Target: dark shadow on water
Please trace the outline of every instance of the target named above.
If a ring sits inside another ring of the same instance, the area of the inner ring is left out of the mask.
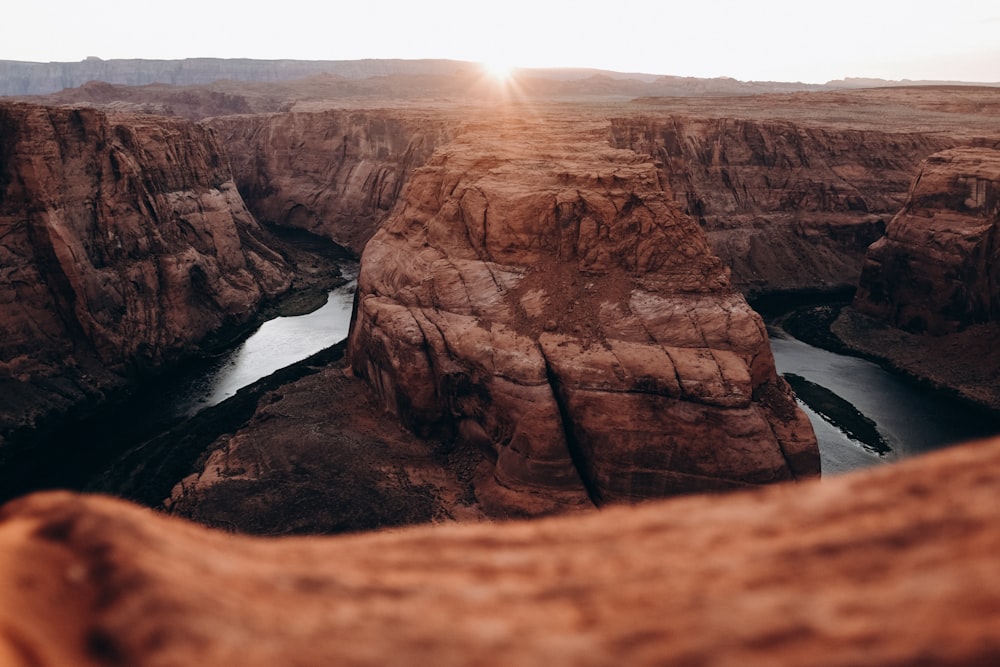
[[[789,382],[798,398],[829,423],[839,429],[851,440],[873,454],[884,456],[893,451],[879,432],[875,422],[863,414],[852,404],[828,389],[793,373],[786,373],[782,375]]]

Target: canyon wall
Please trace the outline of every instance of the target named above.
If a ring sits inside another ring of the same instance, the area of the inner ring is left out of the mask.
[[[430,156],[434,149],[449,138],[454,124],[441,114],[399,111],[368,110],[359,112],[341,111],[305,112],[225,117],[207,121],[229,153],[235,181],[249,209],[263,222],[301,228],[329,238],[358,254],[395,204],[410,173]]]
[[[955,144],[955,140],[930,133],[835,129],[789,121],[667,115],[614,119],[611,127],[612,144],[651,155],[657,162],[663,179],[685,211],[700,222],[714,251],[732,268],[734,284],[746,293],[853,286],[861,269],[866,247],[880,237],[885,225],[902,204],[921,161],[930,154]]]
[[[1000,440],[954,448],[892,466],[800,485],[780,485],[750,493],[682,498],[533,521],[420,527],[336,538],[253,539],[208,529],[105,497],[62,494],[33,495],[0,508],[0,661],[10,667],[146,665],[522,665],[992,665],[1000,663],[1000,577],[996,576],[1000,541]]]
[[[1000,322],[1000,151],[986,148],[963,148],[936,153],[927,159],[913,184],[905,204],[886,229],[886,234],[869,248],[854,305],[860,311],[912,332],[936,335],[955,332],[975,323]]]
[[[414,173],[400,204],[368,244],[362,257],[356,312],[349,340],[350,363],[401,420],[419,434],[449,434],[481,449],[486,458],[475,493],[498,513],[541,513],[610,502],[774,482],[818,474],[818,452],[812,430],[774,366],[763,322],[729,285],[726,269],[709,249],[697,224],[680,211],[661,187],[656,169],[645,156],[607,146],[607,122],[499,116],[472,124]]]
[[[1000,150],[988,148],[959,148],[936,153],[926,160],[905,204],[888,226],[884,236],[869,248],[852,307],[844,309],[831,327],[839,339],[855,350],[875,358],[929,384],[1000,414],[1000,261]]]
[[[2,104],[0,112],[0,384],[4,397],[0,433],[16,426],[27,426],[48,410],[60,411],[119,382],[124,375],[163,363],[223,327],[247,322],[261,299],[287,290],[291,277],[284,260],[261,241],[263,233],[242,202],[218,146],[207,129],[185,121],[158,117],[109,115],[92,109],[52,108],[21,104]]]

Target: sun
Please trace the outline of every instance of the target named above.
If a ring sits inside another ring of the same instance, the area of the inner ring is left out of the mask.
[[[505,82],[511,78],[514,69],[514,65],[508,61],[500,58],[492,58],[482,62],[483,69],[488,76],[498,82]]]

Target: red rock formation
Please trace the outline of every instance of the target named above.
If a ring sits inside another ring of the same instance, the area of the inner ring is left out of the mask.
[[[666,115],[615,119],[611,127],[614,144],[654,156],[677,201],[704,226],[711,247],[733,271],[733,283],[746,292],[854,286],[864,258],[865,249],[883,232],[885,222],[899,209],[922,159],[934,152],[955,144],[956,140],[927,133],[847,129],[823,127],[816,121],[804,122]]]
[[[484,665],[990,665],[1000,663],[1000,580],[996,568],[1000,544],[1000,441],[993,440],[835,479],[724,496],[690,497],[528,522],[423,527],[340,538],[253,539],[213,531],[106,498],[59,494],[35,495],[9,503],[0,512],[0,663],[13,667],[72,665],[383,665],[387,664]]]
[[[869,248],[854,305],[858,310],[909,331],[937,335],[958,331],[971,324],[1000,321],[1000,151],[984,148],[963,148],[940,152],[928,158],[913,185],[906,203],[887,228],[885,236]]]
[[[0,432],[13,425],[28,423],[50,409],[60,410],[113,383],[130,370],[156,365],[197,343],[221,327],[248,321],[261,298],[287,289],[291,279],[282,259],[258,240],[261,230],[243,205],[211,134],[202,127],[174,119],[107,115],[94,110],[7,104],[0,106],[0,306],[0,388],[4,397]]]
[[[358,254],[394,205],[407,178],[451,133],[443,114],[365,110],[357,112],[339,111],[282,113],[219,118],[208,121],[230,154],[235,181],[250,210],[260,221],[301,228],[328,237]]]
[[[598,503],[771,482],[818,474],[818,454],[811,428],[776,373],[762,321],[729,286],[725,269],[709,250],[696,223],[680,212],[661,188],[653,165],[641,155],[607,146],[606,124],[550,118],[520,121],[510,117],[473,124],[414,174],[402,203],[366,247],[362,260],[357,310],[349,342],[350,361],[394,413],[418,433],[450,433],[481,448],[489,458],[476,493],[496,513],[538,513]]]

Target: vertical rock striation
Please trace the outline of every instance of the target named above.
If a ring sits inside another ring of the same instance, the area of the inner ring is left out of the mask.
[[[1000,322],[1000,151],[987,148],[963,148],[943,151],[928,158],[912,186],[906,203],[887,228],[885,235],[869,248],[854,305],[857,310],[910,332],[940,335],[959,331],[972,324]]]
[[[711,247],[733,271],[733,283],[746,292],[854,286],[864,258],[865,249],[882,234],[886,221],[900,208],[921,161],[930,154],[953,145],[956,141],[927,133],[825,128],[788,121],[678,116],[615,118],[611,130],[613,144],[654,156],[663,178],[686,212],[697,219],[706,231]]]
[[[486,453],[476,494],[498,513],[535,514],[600,503],[773,482],[818,474],[818,454],[811,428],[775,369],[763,323],[729,284],[725,268],[711,252],[698,225],[680,211],[661,187],[656,169],[644,156],[608,146],[606,124],[543,118],[497,118],[474,123],[415,172],[399,205],[365,248],[348,354],[355,372],[366,378],[390,409],[417,433],[448,433]]]
[[[48,410],[60,411],[100,391],[135,370],[154,366],[187,349],[222,327],[247,322],[261,298],[287,290],[291,278],[283,260],[260,241],[262,231],[244,206],[209,129],[178,119],[105,115],[95,110],[0,104],[0,390],[4,396],[0,433],[13,426],[29,425]]]
[[[366,110],[354,112],[344,111],[299,112],[226,117],[208,120],[229,152],[235,181],[249,209],[260,221],[301,228],[325,236],[359,254],[372,234],[392,209],[409,174],[429,157],[433,150],[450,135],[449,124],[441,114]]]

